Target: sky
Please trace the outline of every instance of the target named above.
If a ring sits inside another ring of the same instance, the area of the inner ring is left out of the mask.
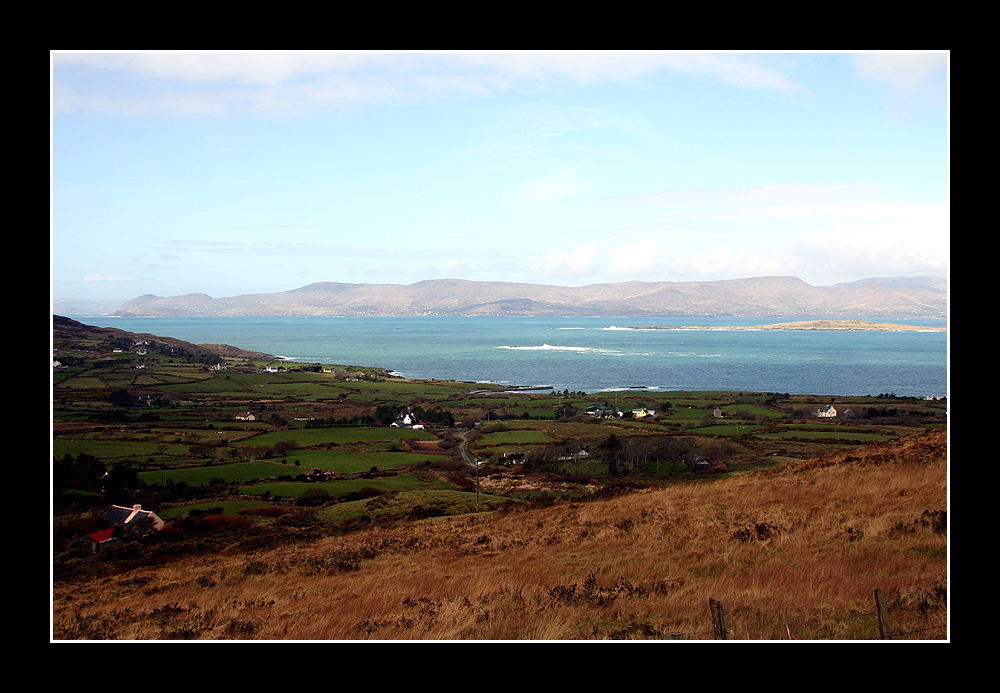
[[[216,297],[287,291],[315,282],[410,284],[427,279],[454,278],[575,286],[620,281],[705,281],[762,276],[796,276],[815,286],[886,276],[947,276],[949,263],[949,54],[945,52],[870,53],[816,52],[66,52],[51,52],[50,270],[52,299],[110,300],[203,293]]]

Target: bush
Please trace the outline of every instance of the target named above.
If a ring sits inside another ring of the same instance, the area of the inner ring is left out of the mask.
[[[460,491],[473,491],[476,487],[475,481],[471,479],[463,472],[453,472],[448,475],[447,479],[451,483]]]
[[[264,517],[277,517],[293,511],[293,508],[278,506],[263,506],[265,507],[251,508],[244,508],[237,511],[237,515],[248,515]]]
[[[212,531],[224,531],[237,532],[250,529],[254,524],[253,520],[244,516],[237,516],[221,514],[207,514],[204,518],[204,522],[210,526]]]
[[[330,497],[327,491],[321,488],[313,488],[305,490],[296,501],[296,505],[306,507],[321,505],[329,501]]]

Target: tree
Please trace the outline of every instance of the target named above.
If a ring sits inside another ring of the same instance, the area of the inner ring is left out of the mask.
[[[298,449],[301,446],[295,441],[278,441],[273,447],[274,452],[277,456],[282,457],[290,450]]]
[[[620,468],[622,460],[622,441],[613,433],[597,447],[602,451],[603,458],[608,464],[608,474],[614,476],[618,476],[620,472]]]
[[[321,488],[313,487],[303,492],[296,501],[296,505],[303,506],[312,506],[321,505],[329,501],[330,497],[327,491]]]
[[[108,502],[115,505],[126,505],[131,498],[133,492],[142,488],[146,485],[132,466],[121,463],[114,463],[103,479],[105,497]]]
[[[72,488],[95,491],[100,489],[101,479],[107,470],[104,464],[97,458],[86,453],[81,453],[74,459],[70,453],[66,453],[62,459],[54,461],[53,472],[53,487],[56,494]]]
[[[383,404],[376,407],[374,418],[381,426],[388,426],[399,418],[399,405],[393,405]]]
[[[129,407],[132,403],[131,395],[124,389],[119,389],[112,392],[109,396],[109,400],[112,405],[118,407]]]
[[[556,406],[556,418],[569,418],[573,417],[577,413],[573,407],[570,403],[563,403]]]

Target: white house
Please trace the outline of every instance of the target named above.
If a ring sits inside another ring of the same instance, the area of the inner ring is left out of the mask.
[[[814,412],[814,415],[821,418],[837,418],[837,411],[832,405],[828,405],[825,409],[819,410]]]
[[[106,512],[103,519],[114,526],[123,528],[127,534],[135,536],[143,536],[153,532],[162,530],[165,522],[153,512],[143,510],[141,505],[136,504],[130,507],[112,505]]]

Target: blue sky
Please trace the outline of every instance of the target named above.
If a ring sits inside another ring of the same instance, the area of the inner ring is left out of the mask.
[[[572,285],[632,280],[683,281],[791,274],[817,286],[878,276],[947,275],[949,242],[948,53],[942,52],[881,53],[441,52],[69,53],[51,53],[51,279],[53,299],[125,300],[146,293],[164,296],[200,292],[218,296],[290,290],[316,281],[407,284],[439,277]]]

